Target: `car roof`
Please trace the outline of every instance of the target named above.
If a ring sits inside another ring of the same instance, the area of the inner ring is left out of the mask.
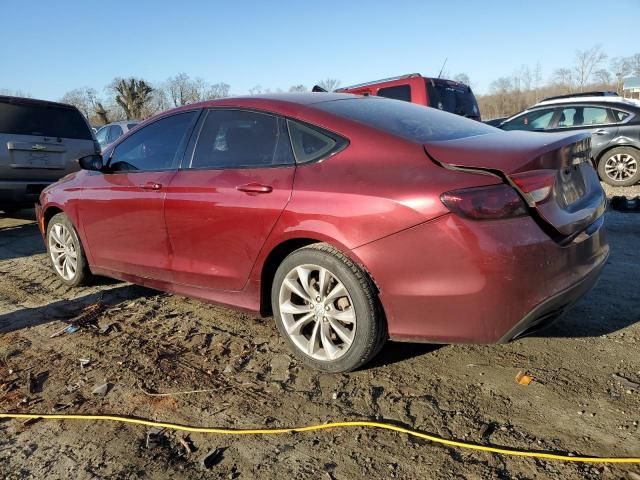
[[[617,96],[575,96],[573,97],[567,97],[541,101],[529,108],[532,108],[542,106],[571,103],[599,103],[607,105],[612,104],[617,104],[638,107],[640,107],[640,101],[625,98]]]
[[[361,95],[337,93],[311,92],[296,93],[281,93],[228,97],[194,103],[175,108],[161,112],[142,123],[146,123],[154,119],[185,111],[201,108],[225,107],[234,108],[244,108],[260,110],[288,115],[294,115],[302,110],[309,108],[314,104],[340,100],[353,99],[363,99]]]
[[[228,97],[191,104],[190,106],[211,106],[236,103],[244,105],[254,103],[257,105],[267,102],[306,105],[350,98],[360,98],[359,95],[344,93],[320,92],[295,92],[293,93],[278,93]]]
[[[0,95],[0,102],[5,103],[17,104],[26,105],[48,107],[64,108],[71,109],[77,109],[75,106],[68,104],[50,101],[46,100],[36,99],[21,97]]]

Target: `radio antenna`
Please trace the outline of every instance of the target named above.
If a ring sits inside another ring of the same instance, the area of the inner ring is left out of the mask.
[[[444,62],[437,78],[440,78],[441,76],[448,59],[448,57],[446,57]]]

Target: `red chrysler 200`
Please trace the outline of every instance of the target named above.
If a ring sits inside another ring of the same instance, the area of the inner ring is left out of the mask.
[[[499,343],[514,339],[552,321],[594,285],[609,253],[603,227],[606,199],[590,160],[590,138],[585,134],[547,134],[504,131],[445,112],[397,100],[344,94],[316,93],[231,98],[190,105],[162,113],[129,132],[102,153],[79,160],[83,170],[70,175],[44,191],[36,208],[52,266],[65,284],[79,287],[95,275],[103,275],[274,316],[278,329],[296,355],[311,366],[330,372],[352,371],[372,358],[387,340],[438,342]]]

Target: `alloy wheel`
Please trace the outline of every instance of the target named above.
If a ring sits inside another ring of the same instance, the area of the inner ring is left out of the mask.
[[[638,170],[638,163],[636,159],[630,155],[625,153],[618,153],[613,155],[606,160],[605,167],[605,174],[611,179],[617,182],[623,182],[635,176]]]
[[[50,256],[55,269],[62,278],[68,281],[72,281],[76,275],[78,263],[78,254],[72,234],[68,228],[61,224],[57,223],[50,229],[48,241]]]
[[[356,331],[356,314],[351,297],[343,283],[327,269],[317,265],[308,264],[295,267],[285,277],[281,285],[279,295],[279,310],[287,334],[295,345],[304,353],[315,360],[332,361],[343,356],[353,343]]]

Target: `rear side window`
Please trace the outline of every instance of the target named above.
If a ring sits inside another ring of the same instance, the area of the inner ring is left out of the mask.
[[[191,163],[191,169],[254,168],[267,167],[295,164],[284,120],[272,115],[250,111],[226,109],[209,110],[201,129]]]
[[[60,138],[91,140],[92,134],[82,115],[77,109],[48,105],[17,104],[0,102],[0,133],[20,135],[30,135]]]
[[[347,142],[342,138],[331,136],[327,133],[324,133],[315,128],[290,120],[288,122],[291,139],[297,163],[306,163],[321,159],[335,152],[343,147]]]
[[[623,122],[629,118],[630,114],[627,112],[622,111],[618,110],[612,110],[614,117],[616,123],[620,123]]]
[[[127,125],[127,130],[131,130],[132,129],[139,124],[135,123],[130,123],[128,124]]]
[[[499,131],[495,128],[479,122],[434,109],[407,102],[397,102],[377,97],[364,97],[315,103],[312,107],[346,118],[406,139],[412,141],[422,143],[433,141],[450,140],[492,133]]]
[[[173,115],[160,119],[148,125],[132,135],[116,146],[109,162],[110,171],[120,172],[169,170],[176,167],[179,155],[183,152],[194,121],[198,112],[192,111]]]
[[[411,87],[408,85],[401,85],[397,86],[384,88],[379,89],[377,95],[381,97],[411,102]]]
[[[576,106],[562,109],[558,122],[558,128],[569,127],[576,127],[594,125],[604,124],[608,123],[607,109],[598,107],[588,107]]]

